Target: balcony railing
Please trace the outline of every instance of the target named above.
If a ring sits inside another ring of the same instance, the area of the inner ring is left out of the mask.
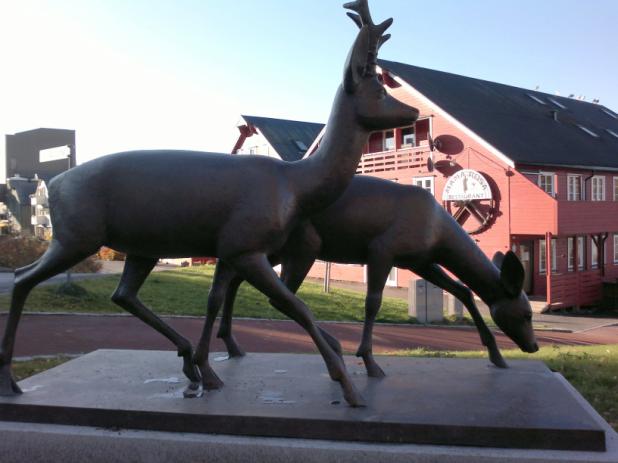
[[[405,169],[422,168],[426,166],[430,151],[429,146],[418,146],[416,147],[408,147],[395,150],[367,154],[363,155],[357,169],[357,174],[365,174],[377,172],[395,171]]]

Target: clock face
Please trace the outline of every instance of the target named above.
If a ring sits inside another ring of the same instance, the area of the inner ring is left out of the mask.
[[[495,216],[496,210],[490,185],[484,175],[476,171],[468,169],[463,169],[451,176],[445,186],[442,197],[445,207],[469,234],[477,234],[487,229],[491,224]]]

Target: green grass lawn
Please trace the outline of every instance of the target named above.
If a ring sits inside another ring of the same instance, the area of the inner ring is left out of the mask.
[[[551,369],[560,373],[578,390],[609,423],[612,427],[618,431],[618,345],[608,345],[606,346],[561,346],[545,347],[535,354],[534,358],[545,362]],[[40,359],[23,362],[15,362],[13,366],[15,377],[19,380],[67,361],[69,359],[60,357],[52,359]],[[396,352],[391,355],[427,357],[485,358],[485,352],[454,352],[418,350]],[[508,359],[530,359],[529,355],[517,350],[502,350],[504,357]]]
[[[618,344],[614,345],[586,346],[556,346],[544,347],[534,354],[534,359],[543,361],[554,371],[561,373],[593,406],[608,422],[618,432]],[[388,355],[397,355],[423,357],[486,358],[486,353],[482,351],[459,352],[441,351],[430,351],[422,349],[396,352]],[[508,359],[531,359],[530,355],[517,350],[501,350],[503,356]]]
[[[146,281],[139,294],[142,301],[157,313],[167,315],[186,315],[201,316],[205,314],[208,291],[212,283],[213,266],[202,266],[152,273]],[[119,280],[119,275],[111,275],[91,280],[81,280],[76,283],[88,291],[84,296],[69,296],[57,293],[57,285],[37,287],[33,290],[26,303],[26,311],[99,313],[118,313],[123,311],[111,302],[110,298]],[[364,321],[364,293],[344,289],[332,288],[330,293],[324,294],[321,284],[305,282],[299,292],[299,296],[310,307],[317,319],[335,321]],[[243,284],[239,290],[235,307],[235,316],[240,317],[282,319],[286,317],[271,307],[266,298],[248,284]],[[416,323],[408,316],[406,300],[385,297],[377,321],[382,322],[405,323]],[[9,296],[3,294],[0,298],[0,310],[8,310]]]

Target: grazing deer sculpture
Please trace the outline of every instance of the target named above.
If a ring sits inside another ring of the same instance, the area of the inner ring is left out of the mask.
[[[367,293],[365,303],[365,318],[361,344],[356,355],[363,358],[369,377],[383,377],[384,373],[372,356],[372,328],[381,304],[384,287],[392,266],[409,270],[456,296],[468,309],[479,332],[482,343],[486,346],[492,363],[503,368],[507,366],[500,353],[493,335],[486,325],[474,301],[472,290],[489,306],[492,319],[523,351],[531,353],[538,349],[531,323],[532,314],[528,299],[522,290],[524,270],[518,258],[510,251],[505,255],[497,253],[492,263],[463,229],[437,202],[431,194],[424,189],[366,176],[355,176],[345,193],[332,205],[295,229],[278,260],[282,262],[282,279],[289,289],[296,292],[316,259],[342,263],[367,264]],[[218,336],[224,340],[230,356],[244,355],[231,333],[231,321],[234,299],[242,278],[236,277],[227,288],[223,314]],[[465,284],[455,281],[441,267],[447,269]]]
[[[341,358],[337,341],[316,326],[310,311],[279,279],[272,269],[267,256],[277,254],[300,221],[331,204],[342,194],[353,176],[370,132],[394,126],[414,123],[419,112],[389,96],[376,77],[377,49],[390,37],[384,34],[393,19],[374,25],[366,0],[358,0],[343,6],[357,13],[349,13],[361,27],[346,61],[343,82],[337,92],[329,120],[329,128],[320,147],[311,158],[295,163],[288,163],[264,157],[233,156],[189,151],[136,151],[109,155],[78,166],[54,178],[49,184],[49,199],[54,235],[47,251],[37,262],[16,271],[9,315],[0,351],[0,396],[21,393],[12,376],[10,368],[17,326],[27,296],[35,285],[69,268],[105,245],[127,254],[124,270],[112,300],[123,308],[154,328],[173,342],[184,361],[183,371],[190,381],[185,396],[199,396],[201,386],[218,388],[221,383],[205,357],[193,356],[191,344],[148,309],[137,297],[137,293],[159,258],[213,255],[221,260],[216,279],[225,287],[229,278],[239,275],[271,299],[278,309],[301,325],[310,335],[324,359],[331,378],[340,383],[346,400],[353,406],[363,406],[363,400],[351,381]],[[212,315],[225,294],[214,289],[209,295],[208,312]]]

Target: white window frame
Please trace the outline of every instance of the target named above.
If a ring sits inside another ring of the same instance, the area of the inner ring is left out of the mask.
[[[591,201],[605,201],[606,195],[605,180],[605,176],[601,175],[596,175],[591,178]],[[598,182],[600,182],[600,191],[601,195],[600,196],[597,194],[599,189],[598,185],[594,186]]]
[[[424,177],[413,177],[412,182],[413,185],[418,186],[428,191],[430,191],[432,195],[435,195],[434,190],[435,192],[435,180],[433,176],[426,176]],[[427,188],[424,184],[425,181],[430,181],[430,188]],[[417,181],[422,183],[421,185],[417,185]]]
[[[537,181],[537,185],[544,191],[551,196],[554,197],[556,192],[555,189],[555,173],[553,172],[544,172],[542,171],[538,173]],[[551,180],[551,192],[546,190],[541,184],[541,178],[543,177],[550,178]]]
[[[574,253],[576,240],[575,237],[571,236],[567,238],[567,266],[568,272],[572,272],[574,271],[575,263],[575,257]]]
[[[416,125],[414,124],[410,126],[401,127],[399,133],[401,140],[401,145],[400,145],[402,149],[416,147]],[[408,129],[409,129],[411,128],[413,132],[412,135],[412,143],[404,143],[403,136],[404,138],[403,131],[403,130]]]
[[[383,152],[387,152],[396,150],[396,136],[394,128],[389,130],[385,130],[383,133],[382,140],[382,150]],[[387,135],[388,133],[392,133],[392,148],[388,148],[387,145]]]
[[[616,266],[618,263],[618,233],[614,233],[616,234],[613,234],[613,247],[614,245],[613,251],[614,255],[613,260],[613,262]]]
[[[618,201],[618,177],[614,176],[613,179],[613,199],[614,201]]]
[[[590,239],[590,243],[591,263],[591,269],[598,269],[599,267],[599,256],[598,247],[595,242],[594,239]]]
[[[581,201],[583,198],[583,188],[582,176],[579,174],[567,174],[567,201]],[[576,179],[577,183],[573,183],[573,185],[577,184],[579,188],[578,196],[575,195],[575,191],[573,191],[572,184],[572,179]]]
[[[586,236],[577,236],[576,242],[577,244],[577,260],[578,270],[585,270],[586,266]]]
[[[545,238],[539,240],[539,274],[546,274],[546,263],[545,261],[546,255],[545,248],[546,250],[545,239]],[[552,237],[550,244],[551,272],[556,274],[557,270],[557,264],[556,247],[557,239]]]

